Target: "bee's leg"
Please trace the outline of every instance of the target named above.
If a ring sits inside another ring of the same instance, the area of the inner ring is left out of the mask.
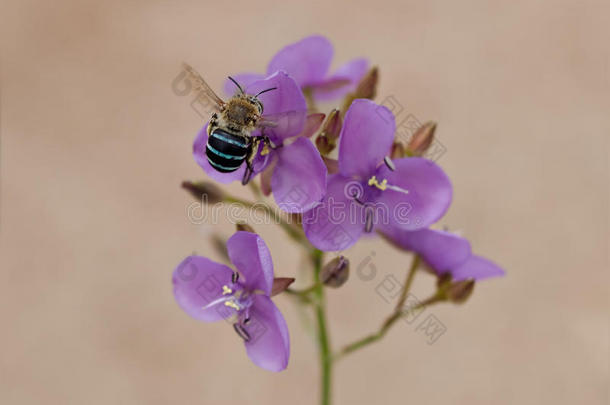
[[[278,149],[281,145],[276,145],[272,142],[270,138],[264,134],[264,127],[261,131],[261,135],[260,137],[264,143],[264,147],[262,152],[261,155],[265,155],[269,153],[269,149],[274,150]]]
[[[254,139],[252,138],[248,138],[252,140],[250,142],[248,155],[245,160],[246,164],[246,168],[242,180],[242,185],[248,184],[253,172],[252,164],[258,150],[260,140],[258,138]]]
[[[218,114],[216,113],[214,113],[211,118],[208,124],[207,129],[207,133],[208,137],[212,135],[211,134],[218,124]]]

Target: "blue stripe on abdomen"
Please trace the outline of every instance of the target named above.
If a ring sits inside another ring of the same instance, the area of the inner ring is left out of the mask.
[[[225,172],[232,172],[236,170],[241,166],[241,161],[240,164],[237,166],[233,167],[229,167],[216,163],[210,159],[208,157],[208,162],[214,167],[220,171]]]
[[[246,158],[247,154],[244,154],[240,156],[237,156],[224,153],[217,150],[208,143],[206,146],[208,150],[217,155],[226,159],[243,160]]]
[[[235,139],[235,137],[230,138],[224,135],[226,134],[222,133],[218,132],[220,131],[214,131],[216,132],[212,133],[211,137],[215,138],[227,143],[244,148],[247,148],[247,144],[241,142]]]

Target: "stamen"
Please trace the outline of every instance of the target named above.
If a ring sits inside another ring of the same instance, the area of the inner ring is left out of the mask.
[[[232,283],[234,284],[238,281],[239,277],[239,273],[237,272],[233,272],[231,279]]]
[[[223,291],[223,295],[227,295],[232,293],[233,292],[230,288],[225,285],[222,286]]]
[[[380,184],[376,178],[376,176],[372,176],[368,181],[368,185],[370,186],[374,186],[383,191],[387,188],[387,179],[384,179]]]
[[[387,189],[407,194],[409,193],[409,191],[400,187],[387,184],[387,179],[383,179],[383,180],[380,184],[376,177],[377,176],[372,176],[368,181],[368,186],[373,186],[383,191]]]
[[[242,308],[232,300],[229,300],[224,303],[225,306],[230,307],[238,311]]]
[[[242,325],[238,323],[234,323],[233,325],[234,329],[238,335],[239,336],[245,341],[248,342],[250,339],[250,335]]]
[[[201,308],[203,309],[207,309],[211,307],[226,301],[233,299],[233,297],[221,297],[209,303],[203,307]]]
[[[374,211],[372,206],[368,205],[365,209],[365,216],[366,214],[365,221],[365,229],[364,229],[366,233],[370,233],[372,231],[373,225],[373,211]]]
[[[405,194],[409,194],[409,191],[405,189],[401,188],[397,186],[388,185],[387,188],[394,191],[400,192]]]
[[[388,168],[392,171],[395,171],[396,169],[396,168],[393,162],[389,156],[385,156],[387,157],[384,157],[384,162]]]

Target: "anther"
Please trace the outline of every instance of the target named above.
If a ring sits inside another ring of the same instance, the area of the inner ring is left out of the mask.
[[[223,291],[222,295],[228,295],[232,293],[233,292],[230,288],[225,285],[222,286]]]
[[[231,280],[234,285],[238,280],[239,278],[239,273],[237,272],[233,272],[232,277],[231,275]]]
[[[224,304],[225,306],[230,307],[238,311],[242,308],[233,301],[231,299],[230,301],[226,301]]]
[[[384,162],[388,168],[392,171],[395,171],[396,169],[395,165],[389,156],[385,156],[387,157],[384,157]]]
[[[372,231],[373,225],[373,207],[369,205],[365,209],[365,229],[364,229],[366,233],[370,233]]]
[[[248,342],[250,339],[250,335],[242,325],[238,323],[234,323],[233,325],[234,329],[238,335],[239,336],[245,341]]]
[[[387,179],[384,179],[380,184],[376,178],[376,176],[372,176],[368,181],[368,185],[370,186],[374,186],[383,191],[384,190],[387,188]]]

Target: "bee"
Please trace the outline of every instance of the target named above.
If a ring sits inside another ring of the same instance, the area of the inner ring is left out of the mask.
[[[255,95],[248,95],[237,81],[230,77],[229,78],[236,86],[239,92],[226,102],[221,99],[192,67],[184,63],[183,67],[201,97],[207,96],[211,100],[215,110],[212,115],[207,128],[208,140],[206,146],[206,157],[211,166],[220,173],[229,173],[238,170],[245,161],[246,167],[241,184],[247,184],[253,172],[252,163],[262,141],[264,145],[263,154],[268,153],[265,148],[276,148],[266,135],[252,136],[253,130],[273,127],[274,123],[262,117],[264,109],[263,104],[258,98],[261,94],[278,89],[274,87],[259,92]]]

